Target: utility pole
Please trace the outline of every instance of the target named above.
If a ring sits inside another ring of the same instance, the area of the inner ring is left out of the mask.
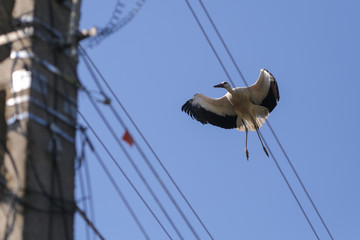
[[[76,70],[77,62],[77,42],[81,37],[78,31],[80,0],[0,0],[0,7],[0,192],[0,239],[19,240],[72,240],[75,207],[74,196],[74,178],[75,174],[74,163],[76,155],[75,143],[78,83]]]

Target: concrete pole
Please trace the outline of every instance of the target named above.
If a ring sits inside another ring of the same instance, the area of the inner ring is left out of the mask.
[[[79,0],[1,0],[0,5],[0,128],[0,139],[3,143],[0,147],[0,239],[19,240],[73,240],[73,225],[75,208],[74,199],[74,161],[76,156],[75,147],[76,118],[77,100],[77,76],[76,69],[77,63],[76,36],[79,17]]]

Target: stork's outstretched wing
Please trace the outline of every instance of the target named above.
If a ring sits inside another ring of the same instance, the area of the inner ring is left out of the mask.
[[[259,105],[263,106],[269,109],[269,113],[270,112],[275,108],[280,97],[277,83],[274,77],[270,72],[265,69],[261,69],[259,77],[255,84],[254,84],[248,88],[250,92],[250,98],[253,103]]]
[[[206,96],[200,93],[196,93],[193,98],[189,100],[183,105],[181,109],[190,116],[203,124],[209,123],[216,126],[228,129],[236,128],[237,115],[234,110],[232,105],[227,98],[227,94],[220,98],[215,99]]]

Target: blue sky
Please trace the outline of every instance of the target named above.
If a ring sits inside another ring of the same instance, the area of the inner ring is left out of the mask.
[[[215,84],[228,80],[186,5],[185,1],[148,0],[133,20],[119,31],[95,47],[87,50],[116,93],[215,239],[240,239],[255,240],[266,239],[289,240],[316,239],[272,159],[265,156],[255,132],[250,132],[248,146],[251,158],[246,162],[244,151],[245,133],[234,130],[226,130],[194,121],[179,109],[197,91],[214,98],[225,94],[224,89],[212,88]],[[360,239],[360,197],[359,118],[358,93],[360,89],[360,78],[358,74],[360,59],[359,0],[334,1],[287,1],[283,0],[273,1],[211,1],[203,0],[249,84],[255,83],[261,68],[266,68],[275,75],[279,86],[280,102],[268,118],[335,239]],[[87,158],[90,168],[97,226],[106,239],[145,239],[92,154],[88,151]],[[92,107],[83,92],[79,94],[80,110],[100,135],[113,154],[158,216],[174,239],[178,238]],[[151,239],[168,239],[151,215],[89,131],[90,137],[148,233]],[[286,161],[267,125],[261,130],[321,239],[330,239]],[[185,239],[195,239],[135,149],[125,146],[141,169]],[[81,28],[106,25],[116,1],[84,0],[82,4]],[[202,239],[209,238],[144,144],[129,122],[125,120],[134,138],[138,141]],[[198,1],[192,0],[193,6],[237,86],[244,85],[202,11]],[[78,73],[84,85],[91,90],[97,89],[81,60]],[[107,106],[102,105],[105,114],[120,137],[125,131],[110,113]],[[75,239],[85,239],[84,222],[76,217]],[[82,198],[77,181],[77,198]],[[136,1],[124,1],[127,8]],[[119,114],[126,119],[119,107]]]

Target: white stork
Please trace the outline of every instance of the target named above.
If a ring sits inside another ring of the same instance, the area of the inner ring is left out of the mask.
[[[195,94],[193,98],[189,100],[180,109],[203,124],[209,123],[213,125],[227,129],[237,128],[240,131],[246,131],[246,137],[245,152],[247,160],[250,157],[247,149],[247,143],[248,131],[256,131],[265,153],[269,157],[268,153],[261,140],[258,130],[263,124],[279,100],[279,92],[277,83],[273,75],[265,69],[261,69],[259,77],[255,84],[249,87],[240,87],[232,88],[226,81],[214,86],[218,88],[224,88],[229,92],[220,98],[211,98],[199,93]]]

